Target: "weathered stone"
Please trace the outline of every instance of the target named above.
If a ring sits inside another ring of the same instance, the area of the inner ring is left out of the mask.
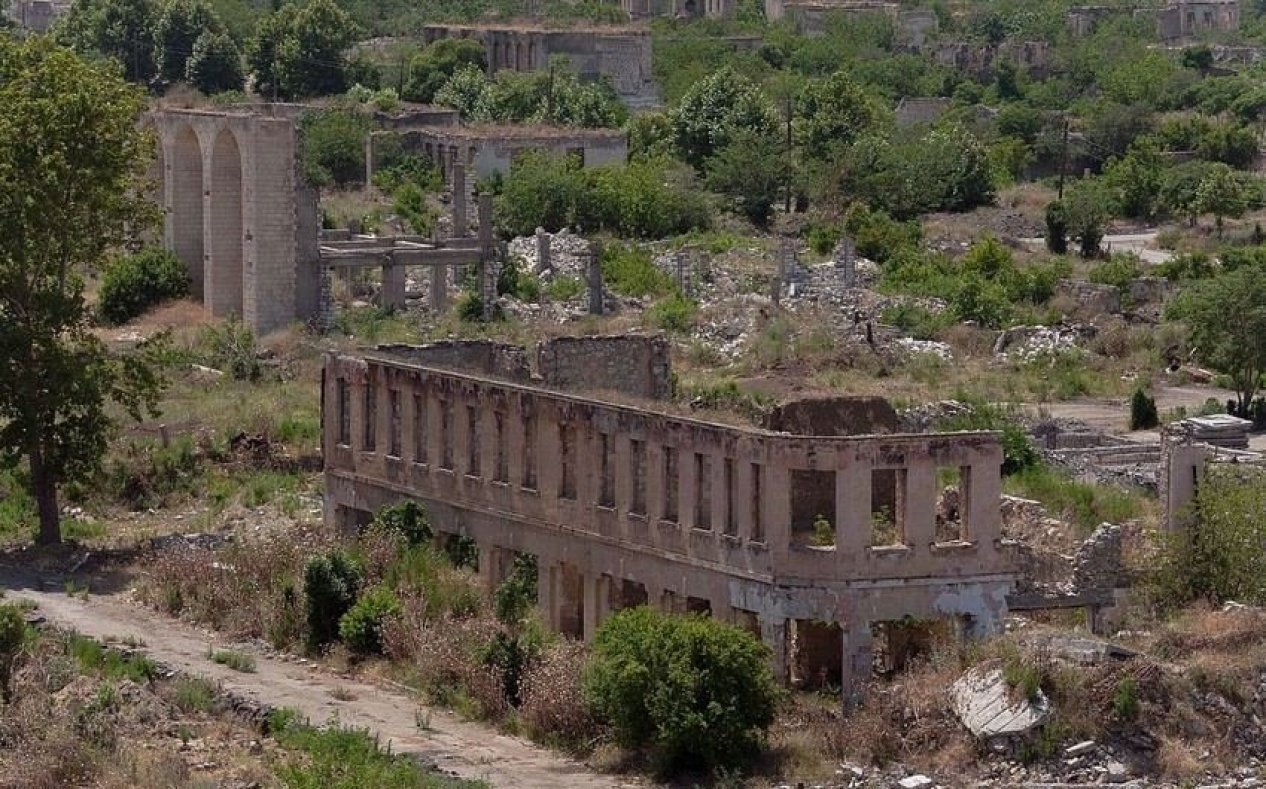
[[[1039,688],[1033,699],[1017,699],[1014,690],[1008,686],[1001,669],[991,662],[972,668],[951,686],[951,701],[954,713],[968,730],[978,739],[987,740],[998,737],[1025,735],[1043,725],[1053,714],[1048,700]]]

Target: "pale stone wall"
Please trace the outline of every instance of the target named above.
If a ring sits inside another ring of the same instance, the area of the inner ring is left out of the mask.
[[[172,110],[150,113],[146,118],[157,134],[163,171],[159,200],[164,212],[164,244],[186,263],[194,293],[217,317],[237,316],[259,333],[273,331],[310,316],[316,305],[317,220],[315,191],[303,182],[297,168],[297,137],[294,123],[285,117],[265,117],[243,111],[221,112]]]
[[[561,337],[539,343],[537,351],[537,372],[546,384],[566,389],[616,392],[651,399],[666,399],[671,396],[671,365],[669,344],[664,336],[619,335],[613,336]]]
[[[326,356],[323,423],[327,522],[344,527],[363,521],[368,512],[405,498],[423,502],[440,531],[468,535],[480,545],[480,573],[493,585],[513,552],[536,555],[540,572],[538,603],[548,624],[585,639],[623,601],[642,599],[667,610],[698,610],[757,630],[773,651],[776,672],[787,675],[789,622],[805,620],[839,625],[842,684],[870,667],[871,624],[905,618],[953,620],[968,634],[999,629],[1015,574],[1011,559],[998,549],[1001,448],[994,433],[807,438],[705,422],[420,365],[385,352]],[[791,531],[792,478],[801,469],[834,474],[836,543],[822,548],[793,545]],[[871,479],[890,470],[899,482],[904,522],[898,545],[871,547]],[[964,538],[948,544],[935,541],[936,473],[943,466],[963,472]]]

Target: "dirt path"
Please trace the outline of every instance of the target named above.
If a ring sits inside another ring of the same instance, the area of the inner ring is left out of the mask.
[[[1074,419],[1085,422],[1095,428],[1115,434],[1124,434],[1129,418],[1129,399],[1084,399],[1025,406],[1034,412],[1042,411],[1053,417]],[[1158,410],[1162,414],[1181,406],[1194,413],[1211,397],[1223,402],[1235,396],[1231,391],[1209,386],[1187,385],[1183,386],[1162,386],[1157,388],[1154,393]],[[1128,435],[1136,440],[1159,442],[1159,431],[1144,431]]]
[[[33,600],[48,621],[98,639],[136,637],[145,643],[143,651],[168,667],[219,682],[229,691],[273,706],[294,708],[317,724],[336,716],[342,724],[369,729],[395,752],[413,756],[446,772],[468,779],[481,779],[496,787],[573,787],[610,789],[640,785],[637,781],[595,774],[579,763],[565,759],[522,740],[497,733],[487,726],[461,721],[447,711],[429,708],[429,729],[419,729],[418,704],[406,696],[360,682],[338,678],[315,668],[256,656],[256,673],[239,673],[207,660],[208,635],[158,614],[125,603],[111,595],[94,595],[85,600],[42,588],[38,578],[17,568],[0,567],[0,589],[7,591],[6,598]],[[333,692],[352,694],[346,702],[333,697]]]

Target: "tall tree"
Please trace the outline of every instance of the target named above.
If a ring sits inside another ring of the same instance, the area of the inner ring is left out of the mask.
[[[205,33],[223,33],[223,26],[213,8],[204,0],[169,0],[161,8],[155,24],[155,51],[159,75],[170,82],[185,79],[187,63],[193,53],[195,43]]]
[[[1169,315],[1182,320],[1190,327],[1195,353],[1202,361],[1230,378],[1237,397],[1237,412],[1247,416],[1248,408],[1261,385],[1266,366],[1266,273],[1261,266],[1249,265],[1197,283],[1177,300]]]
[[[155,216],[144,182],[151,146],[136,122],[145,106],[143,94],[120,79],[109,66],[89,63],[42,36],[20,41],[0,37],[0,169],[0,395],[0,463],[12,468],[25,461],[39,516],[39,543],[55,543],[61,540],[57,491],[62,482],[91,473],[100,463],[115,424],[106,406],[115,402],[134,417],[153,410],[160,382],[155,368],[143,352],[115,357],[93,333],[80,270],[101,264],[106,254],[125,240],[125,227],[138,228]]]
[[[241,55],[233,39],[224,32],[215,33],[208,30],[198,37],[186,65],[186,80],[207,95],[234,90],[241,90],[244,83]]]
[[[677,145],[687,162],[700,171],[709,157],[726,146],[741,132],[746,131],[758,135],[773,135],[777,128],[777,117],[766,96],[755,83],[726,66],[695,84],[686,94],[671,116]]]
[[[153,0],[75,0],[69,12],[57,27],[58,40],[72,47],[81,54],[94,54],[115,59],[122,64],[126,78],[131,82],[146,83],[156,75],[154,34],[157,12]]]

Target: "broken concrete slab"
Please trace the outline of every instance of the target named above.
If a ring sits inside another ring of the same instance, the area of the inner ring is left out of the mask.
[[[898,785],[903,789],[920,789],[929,786],[933,783],[933,779],[921,774],[916,774],[902,779],[898,781]]]
[[[1127,660],[1138,656],[1138,652],[1122,646],[1098,639],[1063,635],[1033,635],[1028,642],[1047,651],[1051,656],[1086,666],[1096,665],[1112,660]]]
[[[1024,735],[1044,725],[1049,719],[1052,712],[1049,701],[1039,689],[1032,699],[1019,698],[1006,681],[1002,669],[994,662],[975,667],[962,676],[951,688],[951,702],[954,713],[968,730],[980,740]]]

